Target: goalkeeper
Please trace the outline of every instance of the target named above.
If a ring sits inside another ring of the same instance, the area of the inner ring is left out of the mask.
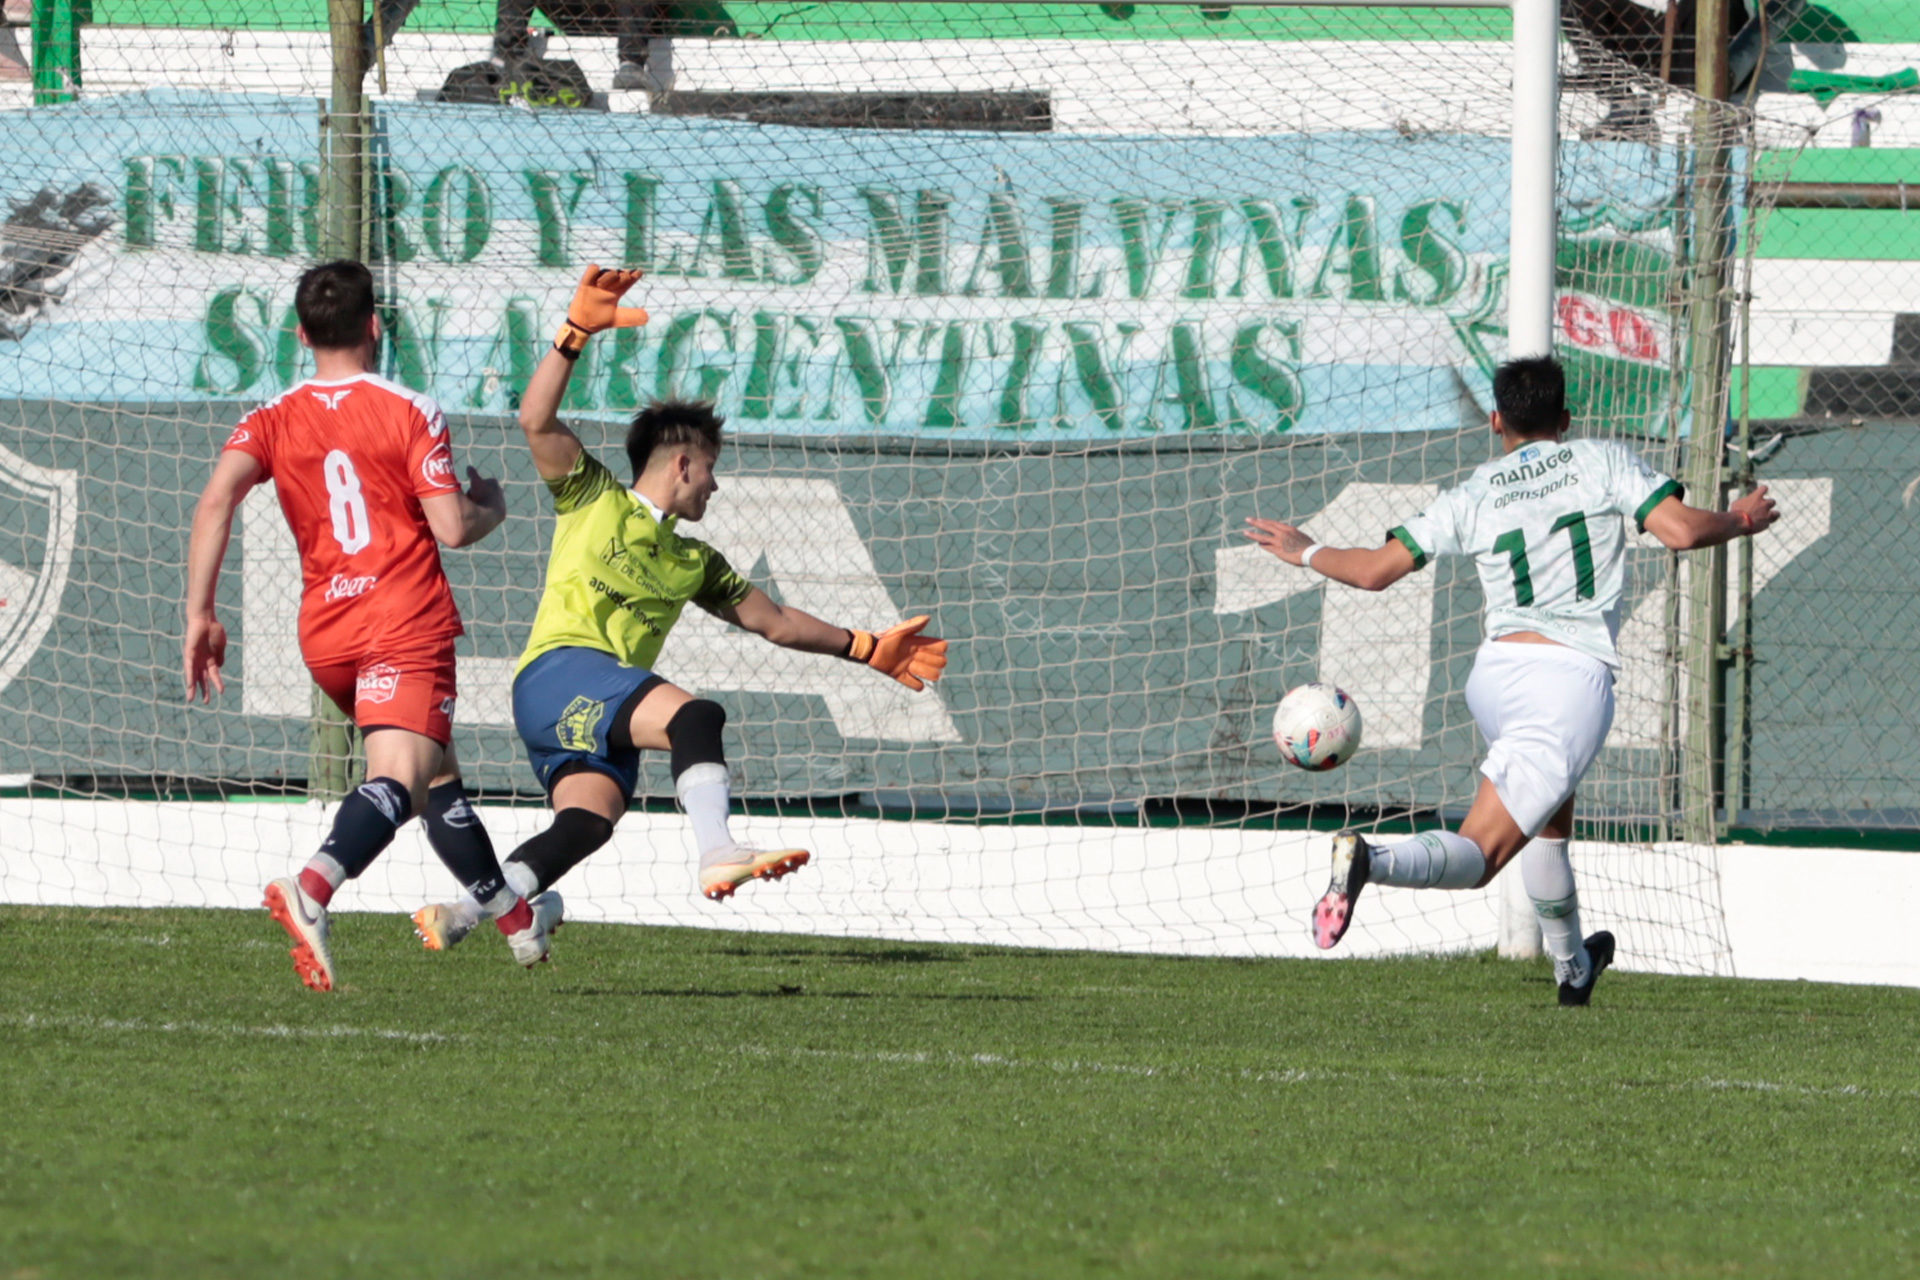
[[[724,900],[749,879],[780,878],[809,862],[808,850],[744,848],[729,833],[730,783],[722,749],[723,708],[673,685],[651,668],[687,602],[778,645],[863,663],[917,691],[941,677],[948,642],[923,634],[924,615],[875,633],[841,627],[777,603],[734,570],[717,550],[678,531],[680,521],[700,521],[719,486],[714,473],[722,443],[722,421],[707,404],[657,401],[638,412],[625,439],[632,486],[621,483],[556,416],[575,363],[592,333],[646,323],[646,311],[617,305],[641,273],[592,267],[586,270],[556,341],[529,382],[518,414],[537,468],[552,494],[557,523],[544,591],[513,685],[514,721],[555,814],[550,827],[515,850],[503,868],[509,885],[548,887],[609,840],[636,787],[641,750],[668,750],[676,789],[699,851],[698,885],[708,899]],[[415,923],[430,950],[453,945],[482,917],[478,904],[469,899],[416,912]]]

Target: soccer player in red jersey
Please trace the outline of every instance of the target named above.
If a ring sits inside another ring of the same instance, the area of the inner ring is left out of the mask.
[[[291,954],[305,985],[324,992],[334,985],[327,908],[338,886],[364,872],[411,814],[421,813],[434,851],[506,934],[516,960],[529,965],[544,959],[562,907],[556,894],[525,903],[506,883],[490,841],[467,797],[450,740],[455,691],[454,640],[464,629],[435,544],[467,546],[485,537],[506,518],[499,483],[469,468],[470,489],[460,491],[444,415],[434,401],[375,374],[380,332],[371,273],[359,262],[336,261],[307,270],[295,290],[300,339],[315,352],[315,376],[245,416],[232,432],[196,508],[189,547],[183,661],[188,700],[222,691],[226,632],[215,616],[215,588],[236,507],[254,485],[271,478],[302,558],[299,646],[316,683],[362,729],[368,780],[343,800],[326,841],[299,873],[268,884],[264,904],[295,942]]]

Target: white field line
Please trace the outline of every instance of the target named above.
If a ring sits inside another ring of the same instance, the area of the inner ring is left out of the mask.
[[[314,1039],[371,1039],[419,1043],[447,1043],[476,1039],[470,1034],[347,1026],[299,1027],[282,1024],[250,1025],[182,1020],[151,1021],[140,1019],[116,1019],[27,1013],[23,1015],[0,1015],[0,1025],[18,1026],[26,1030],[95,1031],[135,1034],[184,1035],[217,1038]]]
[[[1279,1068],[1207,1068],[1181,1064],[1122,1064],[1080,1060],[1029,1060],[988,1053],[964,1053],[948,1051],[845,1051],[745,1045],[736,1050],[744,1055],[772,1058],[810,1058],[945,1067],[1037,1071],[1065,1075],[1114,1075],[1144,1078],[1226,1078],[1245,1083],[1286,1085],[1335,1082],[1383,1084],[1437,1084],[1466,1088],[1507,1088],[1526,1082],[1513,1077],[1453,1076],[1402,1073],[1390,1070]],[[1710,1078],[1659,1082],[1618,1082],[1612,1087],[1623,1092],[1643,1092],[1647,1090],[1774,1093],[1791,1096],[1875,1099],[1920,1099],[1920,1090],[1873,1090],[1861,1085],[1810,1086],[1768,1081],[1743,1081]]]
[[[709,1054],[729,1052],[754,1058],[854,1062],[942,1069],[1030,1072],[1079,1077],[1094,1075],[1171,1080],[1229,1079],[1240,1083],[1285,1085],[1345,1083],[1446,1085],[1461,1088],[1509,1088],[1528,1082],[1516,1077],[1417,1075],[1389,1070],[1283,1068],[1211,1068],[1178,1063],[1120,1063],[1078,1059],[1027,1059],[998,1053],[921,1050],[866,1051],[759,1045],[700,1045],[678,1041],[642,1043],[638,1048]],[[295,1027],[282,1024],[253,1025],[182,1020],[155,1021],[30,1014],[0,1016],[0,1024],[31,1030],[95,1031],[128,1034],[177,1034],[235,1038],[296,1039],[370,1039],[429,1044],[513,1041],[564,1044],[565,1036],[423,1031],[351,1026]],[[1707,1078],[1658,1082],[1614,1083],[1615,1091],[1638,1093],[1647,1091],[1779,1094],[1785,1096],[1886,1101],[1920,1099],[1920,1091],[1874,1089],[1859,1085],[1808,1086],[1776,1081]]]

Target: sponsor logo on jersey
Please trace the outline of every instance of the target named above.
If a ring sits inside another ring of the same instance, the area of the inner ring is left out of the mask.
[[[446,428],[446,419],[444,413],[438,411],[428,419],[428,430],[431,437],[438,437],[443,434]]]
[[[40,468],[0,446],[0,528],[41,530],[42,537],[10,539],[0,549],[0,689],[5,689],[34,656],[58,614],[76,540],[79,499],[78,472]],[[17,563],[8,558],[38,544],[39,563]]]
[[[595,730],[605,713],[606,703],[579,695],[574,698],[562,712],[556,724],[556,735],[562,746],[570,750],[595,751]]]
[[[427,484],[444,486],[454,484],[453,471],[453,461],[450,449],[445,442],[441,442],[430,451],[421,463],[421,473]]]
[[[227,443],[227,448],[251,442],[252,437],[250,431],[243,427],[235,429]]]
[[[324,598],[328,601],[346,600],[358,597],[372,588],[378,580],[377,575],[352,576],[340,574],[335,574],[332,579]]]
[[[390,701],[396,693],[401,674],[398,669],[383,663],[364,668],[359,674],[356,686],[356,701],[376,704]]]
[[[1489,479],[1490,484],[1503,486],[1537,480],[1547,477],[1556,469],[1572,461],[1574,456],[1572,450],[1563,447],[1557,452],[1546,457],[1527,460],[1528,450],[1520,451],[1521,462],[1494,473]]]
[[[1531,501],[1547,497],[1580,482],[1579,472],[1567,471],[1540,488],[1508,490],[1502,493],[1493,503],[1493,509],[1497,511],[1503,509],[1513,502]]]
[[[352,394],[352,389],[349,388],[330,393],[311,390],[310,394],[330,411],[335,411],[348,395]]]

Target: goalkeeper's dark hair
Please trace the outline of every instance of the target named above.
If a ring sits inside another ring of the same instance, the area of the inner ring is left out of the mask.
[[[1566,386],[1564,370],[1558,360],[1551,356],[1537,356],[1511,360],[1499,366],[1493,378],[1494,400],[1506,431],[1519,437],[1550,436],[1559,431],[1566,411]]]
[[[722,446],[724,419],[716,414],[712,403],[678,400],[651,402],[636,415],[626,438],[626,450],[636,481],[656,451],[663,448],[700,447],[717,456]]]
[[[295,311],[309,343],[316,348],[347,349],[357,347],[365,340],[368,320],[375,314],[374,280],[367,266],[357,261],[343,259],[320,264],[301,274],[295,293]]]

